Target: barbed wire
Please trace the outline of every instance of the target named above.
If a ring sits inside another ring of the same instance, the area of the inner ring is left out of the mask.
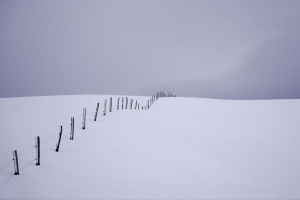
[[[0,187],[0,190],[11,178],[15,175],[13,175],[5,181]]]
[[[13,160],[10,160],[0,171],[0,172],[6,168]]]
[[[25,168],[30,164],[36,160],[37,159],[34,159],[20,169],[19,171],[23,170]]]
[[[53,138],[59,134],[60,133],[56,133],[45,140],[41,142],[41,144],[44,143],[49,140]],[[33,162],[37,159],[36,158],[34,159],[28,163],[19,170],[20,171],[24,169],[28,166]],[[52,146],[42,153],[40,154],[43,155],[49,151],[51,149],[57,145],[58,144],[56,144]],[[13,175],[7,179],[0,187],[0,189],[13,177],[15,176]],[[19,157],[20,157],[36,147],[33,147],[29,149],[19,155]],[[10,160],[0,171],[0,172],[6,168],[13,160]],[[78,120],[83,114],[81,114],[81,115],[75,118],[74,117],[74,122]],[[96,109],[91,109],[85,112],[87,112],[87,113],[91,112]],[[68,126],[63,126],[62,131],[67,129],[69,128],[65,128]],[[70,136],[66,135],[63,139],[65,139]],[[78,125],[74,128],[80,128],[80,125]],[[157,101],[160,97],[157,99],[156,99]],[[92,118],[87,118],[90,119]]]

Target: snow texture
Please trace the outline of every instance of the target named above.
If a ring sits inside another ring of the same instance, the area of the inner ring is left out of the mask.
[[[124,109],[117,109],[116,101],[123,96],[88,95],[58,96],[7,98],[0,98],[0,125],[1,129],[0,140],[0,170],[9,163],[0,173],[0,199],[144,199],[300,199],[300,100],[254,100],[248,101],[189,98],[160,98],[147,110]],[[35,136],[41,136],[41,166],[35,166]],[[20,175],[15,177],[12,159],[12,150],[18,150]],[[113,97],[113,110],[103,115],[104,100]],[[129,96],[129,101],[132,99],[145,106],[150,97]],[[60,125],[63,126],[62,139],[59,152],[55,152]],[[74,140],[69,140],[71,117],[75,117],[75,125]],[[82,129],[82,109],[87,109],[86,130]],[[97,104],[100,103],[97,122],[93,120]]]

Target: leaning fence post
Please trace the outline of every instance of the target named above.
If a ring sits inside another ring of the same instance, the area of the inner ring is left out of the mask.
[[[70,138],[72,141],[74,137],[74,117],[71,117],[71,125],[70,123],[71,127]]]
[[[62,126],[60,126],[60,131],[59,135],[58,144],[56,146],[56,152],[60,151],[59,150],[60,144],[62,133]]]
[[[85,129],[86,121],[86,108],[84,108],[83,111],[83,116],[82,129]]]
[[[133,98],[132,100],[131,98],[130,109],[132,109]]]
[[[128,97],[126,97],[126,102],[125,109],[127,109],[128,103]]]
[[[14,150],[13,153],[14,167],[15,171],[14,175],[19,175],[19,170],[18,161],[17,150]]]
[[[106,115],[106,108],[107,100],[105,98],[104,104],[104,108],[103,115]]]
[[[137,109],[137,101],[136,99],[135,109]]]
[[[94,118],[94,122],[95,120],[96,122],[97,116],[99,105],[99,103],[97,103],[97,106]]]
[[[150,108],[149,105],[149,99],[148,101],[147,105],[148,103],[148,108]]]
[[[120,98],[118,98],[117,105],[117,110],[119,110],[119,102]]]
[[[110,97],[110,104],[109,111],[112,112],[112,97]]]
[[[36,136],[36,147],[35,145],[36,149],[36,165],[40,165],[40,137],[38,136]]]

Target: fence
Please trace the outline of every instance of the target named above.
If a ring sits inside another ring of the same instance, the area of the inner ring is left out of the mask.
[[[52,135],[44,141],[40,142],[40,137],[36,135],[35,142],[35,146],[28,149],[18,155],[17,150],[13,150],[13,159],[11,160],[0,169],[0,173],[6,168],[13,162],[14,164],[14,173],[7,179],[4,182],[0,187],[0,190],[14,175],[19,175],[21,171],[34,162],[36,162],[36,166],[41,165],[41,156],[42,156],[52,149],[58,153],[61,141],[70,137],[70,141],[74,139],[75,132],[75,128],[80,128],[80,124],[74,127],[76,121],[77,121],[82,117],[82,129],[86,129],[86,117],[87,113],[90,114],[94,113],[94,109],[86,111],[86,108],[83,109],[83,114],[77,117],[71,117],[71,122],[70,126],[66,125],[61,125],[58,133]],[[141,110],[146,110],[150,109],[153,104],[160,98],[165,97],[177,97],[171,93],[165,94],[163,90],[154,94],[146,103],[144,107],[143,105]],[[33,150],[36,149],[36,158],[27,163],[21,168],[19,169],[19,158]],[[50,141],[56,137],[58,137],[58,141],[57,144],[53,145],[41,153],[40,150],[40,146],[44,143]],[[121,108],[123,109],[125,107],[126,110],[128,106],[129,107],[132,111],[134,99],[130,99],[130,107],[128,104],[128,97],[125,97],[127,103],[124,105],[124,97],[122,97],[122,103]],[[94,121],[98,120],[97,119],[98,111],[99,107],[99,103],[97,103],[96,110],[94,116]],[[140,104],[136,99],[134,110],[140,110]],[[103,113],[104,117],[107,114],[106,111],[107,98],[104,102],[104,108]],[[62,138],[62,133],[70,129],[70,136],[67,135]],[[109,112],[112,112],[112,98],[110,98]],[[118,98],[117,103],[117,110],[119,110],[120,105],[120,98]]]

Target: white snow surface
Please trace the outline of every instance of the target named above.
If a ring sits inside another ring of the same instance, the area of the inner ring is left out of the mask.
[[[0,190],[0,199],[300,199],[300,100],[222,100],[176,97],[159,99],[147,110],[124,109],[116,110],[117,98],[123,96],[93,95],[74,95],[70,96],[58,96],[7,98],[0,98],[0,171],[12,158],[12,150],[18,150],[20,175],[14,175],[14,166],[12,161],[0,173]],[[35,166],[35,136],[41,136],[41,166]],[[111,113],[107,108],[107,116],[102,116],[104,100],[113,97],[113,109]],[[55,152],[60,125],[63,125],[62,139],[59,152]],[[129,100],[136,100],[144,106],[150,97],[128,96]],[[74,140],[69,139],[71,117],[75,117],[75,129]],[[87,109],[86,130],[81,129],[83,107]],[[97,122],[93,120],[97,103],[100,103]]]

